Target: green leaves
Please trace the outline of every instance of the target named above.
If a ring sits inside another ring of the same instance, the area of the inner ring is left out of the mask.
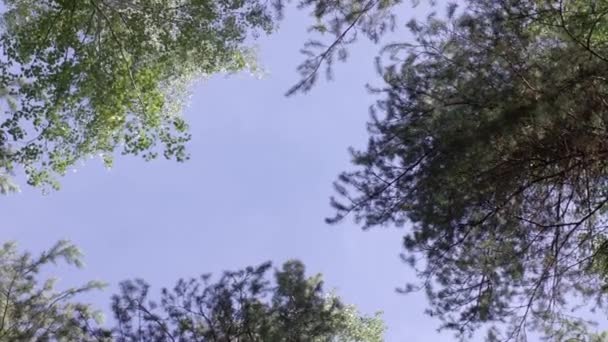
[[[0,83],[8,109],[0,128],[9,135],[2,146],[13,146],[15,151],[9,156],[14,165],[26,169],[30,185],[46,185],[54,183],[55,175],[62,175],[78,160],[95,154],[113,155],[118,148],[125,154],[141,155],[147,159],[154,159],[161,150],[165,157],[182,161],[188,158],[185,146],[190,137],[186,130],[187,126],[179,116],[191,81],[217,72],[236,71],[250,67],[248,50],[243,43],[249,35],[259,31],[270,33],[274,23],[265,4],[256,0],[238,1],[172,0],[118,1],[109,0],[61,1],[5,0],[6,10],[3,16],[3,29],[0,41],[4,55]]]
[[[100,313],[94,310],[89,305],[73,301],[74,297],[82,293],[103,288],[104,284],[97,281],[92,281],[79,287],[66,289],[61,291],[55,290],[55,279],[51,278],[44,280],[38,279],[42,269],[50,264],[55,264],[61,261],[78,267],[82,267],[82,254],[74,245],[66,241],[61,241],[37,257],[33,257],[27,253],[18,253],[15,243],[5,243],[0,251],[0,340],[13,341],[49,340],[58,341],[103,341],[103,335],[95,335],[89,326],[100,322]]]

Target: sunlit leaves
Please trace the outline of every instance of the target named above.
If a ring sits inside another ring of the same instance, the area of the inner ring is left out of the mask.
[[[55,176],[64,174],[75,162],[91,155],[103,154],[107,165],[116,150],[153,160],[161,151],[165,157],[182,161],[189,158],[184,145],[190,138],[186,125],[180,115],[192,81],[219,72],[230,72],[252,67],[245,39],[255,32],[270,32],[273,28],[273,20],[264,2],[253,0],[242,1],[176,0],[135,0],[125,1],[103,0],[43,0],[5,0],[6,11],[3,15],[2,48],[2,76],[0,84],[4,90],[6,116],[0,124],[2,144],[14,148],[8,157],[13,164],[2,166],[8,171],[17,165],[26,171],[30,184],[41,185],[56,183]]]
[[[61,261],[78,267],[82,267],[82,255],[76,247],[67,241],[60,241],[48,250],[35,257],[27,253],[19,253],[14,243],[5,243],[0,250],[0,340],[7,341],[104,341],[104,336],[101,332],[93,334],[89,327],[101,323],[101,317],[99,312],[92,309],[89,305],[74,301],[74,297],[81,293],[102,288],[105,284],[95,281],[90,282],[80,287],[57,290],[55,288],[56,278],[41,279],[40,273],[44,268]]]

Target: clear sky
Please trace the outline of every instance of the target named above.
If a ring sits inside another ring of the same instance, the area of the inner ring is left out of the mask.
[[[127,278],[142,277],[154,285],[154,289],[172,285],[178,278],[238,268],[272,259],[276,266],[292,257],[304,260],[310,274],[323,272],[327,288],[335,288],[340,296],[366,313],[382,310],[388,327],[386,341],[452,341],[451,333],[437,334],[438,322],[423,315],[426,300],[421,294],[405,296],[396,293],[395,288],[412,279],[413,274],[399,259],[403,231],[389,228],[362,232],[350,219],[337,226],[327,226],[322,220],[331,213],[328,198],[333,193],[331,183],[339,172],[350,168],[347,146],[363,147],[367,139],[365,127],[369,105],[375,100],[364,88],[365,82],[380,84],[372,63],[379,47],[359,43],[348,63],[337,67],[335,81],[321,83],[310,94],[287,98],[282,95],[297,79],[295,67],[301,59],[298,51],[306,37],[306,19],[302,13],[294,13],[283,23],[279,33],[258,41],[261,64],[268,70],[268,75],[261,80],[245,75],[218,77],[195,87],[191,103],[184,114],[190,123],[194,140],[188,145],[193,159],[184,164],[163,161],[147,162],[133,157],[118,157],[112,170],[105,170],[98,159],[89,161],[63,179],[61,191],[44,196],[37,190],[23,186],[23,193],[0,198],[3,220],[3,240],[17,240],[22,248],[38,253],[60,239],[71,239],[85,252],[87,267],[81,271],[61,268],[61,285],[73,285],[92,279],[109,281],[110,289],[87,298],[106,310],[118,282]]]

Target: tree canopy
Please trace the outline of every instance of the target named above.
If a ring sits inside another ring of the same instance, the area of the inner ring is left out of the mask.
[[[118,326],[112,330],[116,342],[143,341],[213,341],[270,342],[274,341],[347,342],[379,342],[383,340],[384,325],[379,315],[371,316],[361,316],[353,305],[345,305],[335,294],[323,292],[321,276],[306,277],[303,263],[297,261],[288,261],[280,269],[275,271],[273,282],[267,275],[271,268],[270,262],[238,271],[226,272],[214,283],[209,275],[187,280],[179,280],[173,289],[162,289],[160,302],[149,300],[149,285],[142,280],[127,281],[121,284],[121,293],[113,297],[112,307]]]
[[[4,179],[18,167],[26,172],[29,185],[57,185],[56,176],[64,174],[74,163],[86,157],[100,155],[109,166],[116,150],[150,159],[161,153],[166,157],[182,161],[189,158],[183,144],[189,140],[188,126],[179,114],[188,92],[187,87],[192,80],[223,71],[234,71],[253,67],[253,59],[245,41],[257,33],[270,33],[273,29],[273,20],[266,2],[255,0],[132,0],[126,1],[104,0],[5,0],[0,37],[0,85],[4,115],[0,124],[0,176]]]
[[[255,58],[249,48],[248,38],[273,31],[288,4],[294,3],[301,9],[310,9],[314,22],[310,27],[314,32],[334,35],[337,40],[328,46],[316,38],[306,42],[303,51],[307,58],[299,69],[303,78],[288,93],[310,89],[323,65],[331,66],[335,60],[346,60],[348,53],[346,48],[360,32],[376,42],[383,33],[395,27],[395,16],[388,10],[402,0],[270,0],[130,0],[126,1],[108,0],[4,0],[0,36],[0,108],[4,113],[0,126],[0,193],[17,189],[9,177],[15,172],[25,172],[28,183],[35,186],[59,187],[58,176],[65,174],[76,162],[97,155],[110,167],[116,153],[142,156],[147,160],[155,158],[160,154],[167,158],[183,161],[189,158],[185,145],[190,138],[187,122],[179,115],[188,96],[188,87],[193,81],[215,73],[255,68]],[[328,67],[326,71],[329,77],[332,69]]]
[[[334,292],[324,292],[321,275],[306,276],[304,265],[298,261],[288,261],[270,277],[272,266],[270,262],[236,271],[228,271],[215,281],[209,274],[186,280],[181,278],[172,289],[161,289],[159,301],[150,295],[150,285],[141,279],[125,281],[119,285],[120,292],[112,297],[111,308],[114,318],[111,328],[103,325],[101,312],[90,305],[76,300],[78,295],[105,287],[103,283],[94,280],[80,287],[55,290],[55,278],[44,279],[41,272],[49,273],[48,266],[61,260],[76,267],[82,267],[82,254],[74,245],[62,240],[36,258],[28,253],[20,253],[14,243],[7,243],[0,250],[0,341],[86,341],[142,342],[147,341],[218,342],[232,341],[247,342],[315,341],[320,342],[382,342],[385,328],[379,312],[373,316],[361,315],[354,306],[345,304]]]
[[[417,270],[421,282],[405,286],[403,292],[424,289],[430,302],[428,313],[464,339],[486,326],[489,339],[525,340],[527,331],[537,330],[550,339],[565,339],[584,330],[585,322],[570,312],[578,307],[603,308],[608,278],[607,202],[608,70],[608,0],[467,0],[406,24],[415,39],[385,45],[377,62],[384,84],[369,89],[380,98],[371,111],[368,148],[351,152],[356,169],[341,175],[335,185],[339,198],[331,201],[337,212],[331,224],[351,215],[366,228],[387,225],[408,225],[403,258]],[[166,158],[188,159],[184,146],[189,136],[186,122],[178,115],[189,80],[224,70],[237,70],[247,67],[248,56],[245,42],[250,33],[271,31],[275,22],[271,12],[281,13],[289,0],[262,1],[252,0],[45,1],[7,0],[3,19],[0,88],[6,114],[0,123],[0,193],[14,188],[5,176],[18,166],[24,168],[32,185],[54,184],[54,175],[62,174],[79,159],[100,153],[109,165],[115,150],[154,159],[161,150]],[[300,264],[292,262],[276,275],[277,286],[271,288],[263,275],[270,269],[268,265],[225,274],[215,285],[207,277],[178,283],[174,290],[163,290],[161,303],[147,304],[148,285],[142,281],[126,282],[113,301],[121,335],[170,339],[174,336],[239,336],[247,341],[251,322],[256,328],[254,337],[274,338],[293,330],[304,338],[324,340],[334,321],[332,312],[340,306],[318,294],[308,298],[307,307],[324,320],[309,326],[287,328],[285,317],[302,317],[310,311],[284,311],[291,303],[282,295],[281,274],[294,273],[308,284]],[[395,12],[401,0],[301,0],[296,3],[314,15],[313,31],[333,36],[329,43],[313,39],[304,44],[305,61],[299,69],[303,77],[287,94],[310,90],[323,69],[330,77],[332,63],[348,58],[347,46],[362,35],[376,43],[388,32],[398,27]],[[188,310],[176,309],[175,303],[199,307],[205,315],[194,319]],[[134,318],[145,318],[139,327],[133,326]]]
[[[78,267],[82,266],[82,255],[76,247],[67,241],[60,241],[48,250],[35,257],[28,253],[20,253],[14,243],[6,243],[0,249],[0,341],[97,341],[97,337],[89,334],[90,329],[100,322],[101,318],[100,313],[87,304],[75,301],[74,297],[81,293],[102,288],[104,284],[97,281],[90,282],[80,287],[69,288],[64,290],[55,290],[56,278],[43,279],[40,273],[50,265],[61,261]]]
[[[404,292],[422,288],[429,296],[429,315],[440,318],[443,328],[452,329],[465,339],[482,327],[489,327],[488,338],[526,340],[526,332],[535,329],[552,339],[565,322],[584,323],[569,310],[579,307],[603,307],[605,300],[607,238],[606,233],[607,186],[606,139],[608,135],[607,97],[608,27],[608,1],[470,0],[447,6],[447,11],[407,23],[414,40],[385,45],[379,65],[385,84],[370,90],[380,97],[369,122],[370,141],[366,150],[352,152],[356,170],[342,174],[335,185],[340,198],[332,200],[338,216],[328,220],[335,223],[351,213],[366,228],[385,225],[408,225],[404,259],[416,268],[421,282],[404,287]]]

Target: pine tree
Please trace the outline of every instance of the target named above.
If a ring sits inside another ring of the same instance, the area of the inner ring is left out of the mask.
[[[404,291],[422,289],[428,294],[430,315],[441,319],[443,328],[452,329],[462,338],[468,338],[481,327],[488,327],[490,339],[526,339],[526,331],[537,329],[550,338],[566,322],[584,323],[569,311],[585,301],[591,307],[604,305],[607,250],[606,234],[607,184],[608,90],[608,1],[553,1],[471,0],[448,6],[446,14],[432,14],[426,19],[407,23],[415,39],[385,46],[380,67],[385,84],[371,90],[380,97],[369,123],[370,140],[366,150],[352,152],[355,171],[342,174],[335,186],[340,197],[332,202],[338,214],[328,222],[336,222],[350,214],[366,228],[385,225],[407,225],[404,259],[416,267],[421,282],[405,286]]]
[[[108,336],[102,333],[92,334],[101,320],[100,312],[94,309],[88,304],[75,301],[74,297],[82,293],[103,288],[104,284],[97,281],[92,281],[80,287],[74,287],[59,291],[55,289],[56,278],[41,279],[41,271],[45,268],[60,261],[78,267],[82,267],[82,256],[79,250],[72,244],[66,241],[60,241],[48,250],[35,257],[28,253],[19,253],[14,243],[5,243],[0,250],[0,341],[98,341]]]

